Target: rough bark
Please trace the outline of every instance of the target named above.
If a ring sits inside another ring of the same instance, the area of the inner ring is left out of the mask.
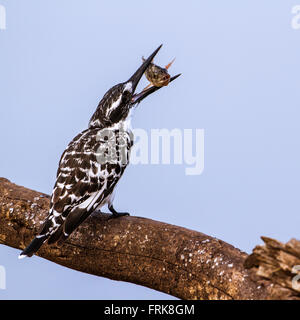
[[[256,247],[253,254],[249,256],[245,253],[225,242],[196,231],[144,218],[131,216],[108,220],[108,215],[102,214],[94,214],[76,230],[63,246],[51,245],[44,245],[38,252],[39,256],[69,268],[112,279],[130,282],[141,285],[184,299],[300,299],[300,288],[292,288],[292,279],[295,275],[295,265],[300,265],[300,241],[293,240],[285,245],[274,240],[268,239],[265,246]],[[14,184],[4,178],[0,178],[0,244],[22,249],[30,242],[39,229],[40,225],[46,216],[49,206],[49,196]]]
[[[272,298],[274,299],[300,299],[300,241],[292,238],[287,244],[283,244],[276,240],[265,237],[261,237],[265,244],[265,245],[255,247],[252,254],[248,256],[244,263],[245,267],[254,271],[254,279],[258,277],[272,281],[270,285]]]

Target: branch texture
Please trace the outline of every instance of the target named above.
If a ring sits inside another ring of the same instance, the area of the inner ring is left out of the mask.
[[[95,213],[82,224],[61,247],[54,245],[43,245],[37,255],[69,268],[112,279],[130,282],[141,285],[184,299],[300,299],[300,292],[291,287],[291,282],[294,275],[291,269],[284,271],[285,282],[277,280],[273,281],[273,272],[262,272],[261,262],[266,255],[263,249],[256,249],[254,255],[249,256],[238,249],[220,240],[192,230],[148,219],[132,216],[108,220],[108,215]],[[9,246],[23,250],[37,233],[49,210],[49,196],[14,184],[4,178],[0,178],[0,243]],[[300,241],[292,240],[298,244],[294,247],[293,256],[294,260],[288,264],[300,264]],[[286,247],[274,249],[280,252],[286,252]],[[278,260],[277,256],[272,255],[273,259]]]

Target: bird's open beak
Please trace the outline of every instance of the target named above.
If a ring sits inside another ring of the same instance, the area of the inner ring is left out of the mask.
[[[134,93],[137,86],[144,73],[152,61],[155,56],[158,52],[162,46],[161,44],[148,58],[148,59],[143,62],[143,63],[139,68],[132,76],[128,81],[128,82],[132,82],[132,92]]]
[[[153,60],[153,59],[158,52],[162,46],[161,44],[143,63],[139,68],[128,81],[132,83],[132,93],[134,93],[138,84],[144,73],[149,66]],[[143,91],[142,92],[137,94],[133,94],[131,104],[132,106],[142,101],[147,96],[161,88],[162,87],[157,87],[153,86]],[[169,82],[171,82],[181,75],[179,74],[171,78]]]

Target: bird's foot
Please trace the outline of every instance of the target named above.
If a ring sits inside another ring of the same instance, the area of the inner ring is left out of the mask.
[[[107,208],[112,212],[110,213],[112,213],[110,217],[109,218],[109,219],[118,218],[123,216],[127,216],[131,215],[127,212],[118,212],[114,209],[112,205]]]
[[[109,219],[112,219],[121,217],[125,216],[129,216],[131,215],[127,212],[116,212],[118,213],[114,213],[109,216]]]

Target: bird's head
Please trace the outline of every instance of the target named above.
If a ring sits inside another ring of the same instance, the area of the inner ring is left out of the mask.
[[[128,117],[130,109],[150,94],[159,89],[159,87],[153,87],[146,90],[138,94],[134,94],[138,84],[144,73],[157,53],[160,49],[162,45],[161,45],[148,57],[131,77],[128,81],[116,85],[106,92],[99,104],[89,123],[89,127],[109,127],[120,122],[124,120]],[[178,77],[179,75],[172,78],[171,81]]]

